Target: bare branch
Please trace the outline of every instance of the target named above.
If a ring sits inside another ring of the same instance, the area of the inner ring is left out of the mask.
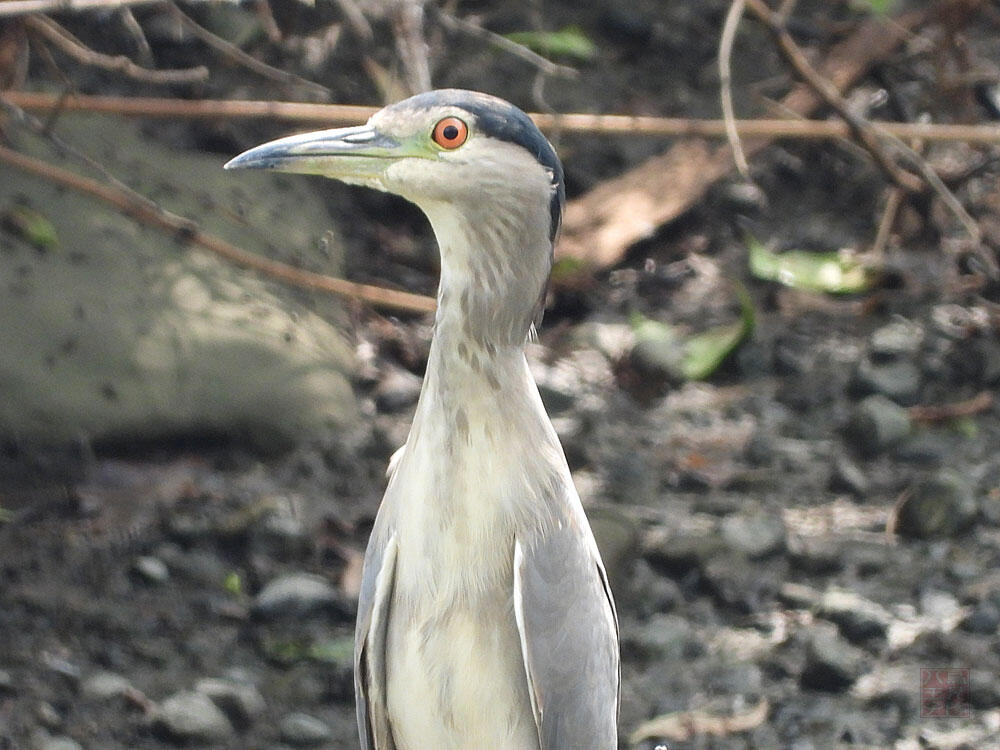
[[[62,51],[82,64],[92,66],[119,73],[138,81],[155,84],[169,84],[207,80],[209,72],[206,66],[177,70],[153,70],[139,66],[127,57],[120,55],[115,56],[103,54],[89,48],[59,24],[43,15],[32,15],[25,18],[26,25]]]
[[[737,28],[743,16],[746,0],[733,0],[726,17],[720,38],[718,58],[720,77],[720,94],[723,119],[726,125],[726,133],[737,169],[744,178],[749,178],[749,168],[736,127],[731,85],[731,56]]]
[[[64,97],[45,93],[21,91],[8,91],[4,94],[9,102],[30,111],[50,111],[54,110],[106,112],[129,116],[186,118],[265,118],[302,123],[321,123],[326,125],[356,124],[369,118],[379,108],[371,106],[248,100],[182,100],[147,97],[123,97],[70,94]],[[722,119],[668,118],[650,116],[529,113],[542,130],[613,135],[659,137],[726,137],[726,125]],[[928,142],[961,142],[992,145],[1000,144],[1000,128],[993,124],[980,125],[882,122],[872,121],[879,131],[904,140],[919,139]],[[851,136],[848,126],[840,120],[788,119],[735,120],[736,129],[742,138],[840,139]]]
[[[449,30],[462,32],[470,36],[483,40],[495,47],[522,59],[534,66],[544,74],[564,78],[575,78],[579,76],[579,72],[571,67],[555,63],[536,53],[532,50],[505,37],[489,30],[476,23],[446,12],[440,9],[435,9],[435,15],[438,21]]]
[[[233,44],[204,28],[181,10],[175,3],[169,2],[166,7],[184,28],[210,47],[241,65],[263,77],[282,84],[301,86],[315,93],[324,99],[331,98],[331,91],[326,87],[297,75],[276,68],[260,61]]]

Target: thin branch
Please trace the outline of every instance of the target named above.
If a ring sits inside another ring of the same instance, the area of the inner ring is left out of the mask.
[[[98,112],[132,116],[180,118],[263,118],[302,123],[320,123],[327,126],[355,124],[364,121],[379,109],[371,106],[247,100],[182,100],[161,98],[70,95],[63,97],[45,93],[21,91],[8,91],[3,93],[9,102],[30,111],[48,111],[57,110]],[[557,114],[531,113],[532,118],[542,130],[615,135],[658,137],[726,137],[726,126],[722,119],[667,118],[648,116],[608,115],[577,113]],[[837,120],[781,119],[735,120],[737,130],[742,138],[837,139],[851,136],[847,123]],[[920,139],[930,142],[964,142],[974,144],[1000,144],[1000,128],[994,124],[984,125],[872,122],[880,131],[905,140]]]
[[[579,76],[579,71],[572,67],[555,63],[530,49],[503,36],[487,29],[476,23],[446,12],[440,9],[435,9],[435,16],[440,23],[451,31],[458,31],[486,42],[495,47],[521,59],[531,64],[544,74],[564,78],[575,78]]]
[[[720,94],[723,117],[726,127],[726,134],[737,169],[745,179],[749,179],[749,166],[743,150],[736,124],[731,85],[731,57],[737,29],[744,13],[745,0],[733,0],[726,17],[720,38],[718,59],[720,78]]]
[[[204,28],[181,10],[175,3],[169,2],[166,6],[175,19],[188,31],[204,43],[224,56],[265,78],[286,85],[295,85],[303,87],[326,99],[331,98],[331,91],[326,87],[297,75],[273,67],[255,58],[233,44]]]
[[[12,17],[38,13],[57,13],[76,12],[96,9],[113,10],[123,7],[133,7],[158,3],[163,0],[3,0],[0,4],[0,17]]]
[[[153,70],[139,66],[127,57],[120,55],[105,55],[89,48],[59,24],[43,15],[31,15],[24,19],[29,28],[39,34],[66,54],[83,64],[119,73],[138,81],[155,84],[169,84],[204,81],[208,79],[209,73],[208,68],[204,66],[178,70]]]
[[[847,124],[854,137],[869,153],[880,168],[892,182],[911,192],[918,192],[922,187],[921,181],[900,168],[883,149],[872,126],[868,121],[852,112],[835,86],[815,69],[784,26],[782,19],[761,0],[744,0],[748,9],[769,31],[777,43],[779,50],[800,77],[821,96],[825,103],[835,111]]]
[[[936,422],[947,421],[958,418],[971,416],[991,409],[995,401],[992,393],[988,391],[982,391],[971,398],[961,401],[948,404],[932,405],[916,405],[908,408],[907,413],[912,420],[920,422]]]
[[[15,151],[0,145],[0,161],[18,169],[106,202],[135,220],[168,232],[184,243],[189,243],[211,252],[236,264],[259,272],[271,278],[303,288],[327,292],[370,304],[377,307],[420,313],[433,311],[436,306],[435,299],[426,296],[367,285],[304,270],[248,252],[220,238],[202,231],[193,221],[167,211],[146,199],[136,200],[134,195]]]

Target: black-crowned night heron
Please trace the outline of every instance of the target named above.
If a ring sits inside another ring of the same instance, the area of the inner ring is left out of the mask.
[[[619,664],[616,617],[607,577],[557,437],[543,407],[524,354],[526,340],[540,314],[564,200],[562,167],[553,149],[524,113],[503,100],[472,91],[442,90],[418,95],[378,111],[366,125],[282,138],[247,151],[225,165],[321,175],[398,194],[418,205],[429,218],[441,250],[441,275],[434,332],[421,394],[407,442],[390,464],[389,482],[365,556],[356,634],[355,678],[361,746],[367,750],[609,750],[616,747]]]

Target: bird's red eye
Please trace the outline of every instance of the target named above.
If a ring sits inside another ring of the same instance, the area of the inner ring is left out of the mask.
[[[446,117],[438,122],[434,128],[432,135],[434,142],[441,147],[445,149],[454,149],[464,144],[468,136],[468,128],[465,122],[456,117]]]

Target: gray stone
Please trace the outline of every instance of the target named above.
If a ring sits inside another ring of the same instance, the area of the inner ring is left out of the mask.
[[[195,691],[209,697],[227,716],[233,723],[239,726],[245,726],[251,723],[266,710],[266,702],[257,687],[251,684],[233,680],[213,678],[205,678],[198,681],[195,686]]]
[[[133,562],[133,571],[149,583],[160,584],[164,583],[169,580],[170,575],[167,565],[161,560],[154,556],[140,556]]]
[[[635,332],[635,342],[629,355],[631,363],[638,371],[657,375],[679,383],[683,378],[682,361],[685,349],[683,340],[673,327],[647,320],[643,325],[639,326]]]
[[[1000,627],[1000,607],[989,599],[978,603],[968,615],[961,621],[961,627],[968,632],[987,635],[995,635]]]
[[[839,692],[851,686],[862,672],[864,663],[864,653],[837,636],[835,631],[817,627],[807,641],[805,662],[800,679],[803,687],[829,692]]]
[[[901,535],[919,538],[945,537],[955,535],[967,529],[977,517],[978,507],[972,484],[966,478],[951,470],[945,469],[917,482],[899,505],[896,520],[896,529]]]
[[[816,590],[806,585],[792,582],[785,582],[780,588],[778,592],[778,597],[791,608],[798,609],[811,609],[818,604],[821,599],[821,594]]]
[[[305,617],[330,611],[346,613],[345,604],[336,589],[325,579],[317,575],[305,573],[293,573],[270,581],[255,597],[251,610],[253,615],[266,620],[271,619]]]
[[[280,735],[283,741],[295,747],[308,747],[322,744],[330,740],[332,736],[332,731],[326,723],[306,713],[298,712],[284,716],[279,723]]]
[[[37,750],[83,750],[83,746],[71,738],[59,735],[42,738],[42,737],[37,738],[33,744]]]
[[[154,730],[177,742],[221,742],[233,736],[233,728],[225,715],[209,697],[200,692],[178,692],[167,698],[155,707],[152,720]]]
[[[4,669],[0,669],[0,695],[5,694],[12,694],[17,692],[17,686],[12,673]]]
[[[900,405],[913,405],[918,401],[921,383],[921,374],[919,368],[910,360],[896,360],[885,362],[874,362],[866,358],[859,363],[854,375],[853,388],[863,394],[882,394]]]
[[[420,393],[422,383],[422,379],[416,375],[404,369],[397,367],[390,367],[375,389],[373,394],[376,406],[381,413],[398,413],[416,403]]]
[[[757,513],[748,515],[731,515],[724,518],[719,526],[723,540],[732,550],[746,555],[751,558],[764,558],[781,552],[785,549],[786,535],[786,527],[781,516],[769,513]]]
[[[81,695],[85,698],[100,701],[118,697],[134,691],[134,687],[128,679],[116,673],[105,671],[101,671],[88,676],[81,684]]]
[[[873,638],[884,638],[887,632],[892,619],[890,613],[880,605],[853,592],[837,589],[833,589],[824,593],[817,607],[817,615],[837,624],[842,634],[851,641],[866,641]]]
[[[901,318],[897,319],[873,332],[870,338],[870,350],[873,357],[878,360],[892,359],[914,355],[919,352],[925,336],[925,332],[922,326],[912,321]]]
[[[45,213],[59,240],[54,250],[43,253],[7,233],[0,261],[0,286],[5,292],[0,311],[0,382],[4,382],[4,398],[0,402],[0,432],[27,441],[65,443],[80,439],[149,439],[189,432],[250,436],[266,447],[285,444],[336,426],[347,429],[359,423],[359,413],[349,380],[355,357],[336,324],[337,306],[326,302],[323,317],[294,302],[294,295],[167,232],[155,230],[85,196],[16,170],[5,170],[0,185],[0,206],[23,202]],[[219,156],[167,148],[148,137],[137,122],[106,116],[68,114],[60,120],[60,134],[71,142],[87,143],[111,172],[128,175],[130,185],[170,210],[193,218],[201,228],[263,257],[295,257],[305,265],[336,273],[342,264],[343,244],[320,239],[331,223],[323,199],[308,181],[290,181],[264,171],[224,172]],[[25,139],[18,147],[48,161],[61,161],[39,139]]]
[[[301,516],[297,515],[289,502],[276,501],[272,510],[264,515],[258,522],[254,523],[251,530],[252,542],[255,552],[285,560],[297,557],[307,552],[310,544],[309,532]]]
[[[857,497],[864,497],[869,493],[870,485],[868,478],[857,464],[846,456],[838,456],[834,459],[829,485],[831,490],[838,492],[848,492]]]
[[[905,409],[882,395],[873,395],[866,398],[856,405],[850,417],[846,432],[849,442],[863,455],[874,456],[903,441],[911,433],[911,421]]]
[[[703,647],[698,641],[689,623],[682,617],[670,614],[662,614],[650,618],[647,622],[622,633],[622,645],[624,651],[645,660],[662,660],[670,662],[679,662],[703,651]]]

